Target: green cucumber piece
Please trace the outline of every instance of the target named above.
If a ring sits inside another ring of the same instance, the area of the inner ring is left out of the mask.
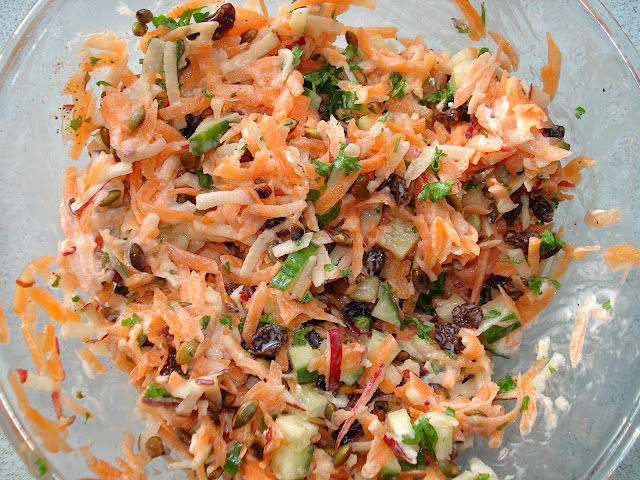
[[[311,444],[311,440],[318,432],[318,427],[307,421],[299,415],[285,415],[277,418],[276,423],[286,438],[289,443],[278,447],[273,454],[271,462],[271,467],[274,473],[279,480],[298,480],[304,478],[308,474],[313,453],[315,447]]]
[[[497,355],[507,358],[516,353],[518,348],[517,346],[507,346],[505,339],[508,334],[516,330],[522,326],[515,313],[507,301],[501,296],[500,296],[482,306],[484,317],[478,329],[479,336],[482,342],[488,350]]]
[[[340,381],[348,385],[349,386],[353,386],[357,381],[360,377],[364,371],[365,367],[361,366],[362,367],[358,367],[348,370],[344,370],[341,372]]]
[[[401,467],[399,462],[395,457],[387,462],[378,474],[378,478],[382,480],[397,480],[402,472]]]
[[[372,330],[372,334],[370,339],[369,344],[367,355],[368,359],[371,360],[380,346],[384,341],[388,335],[376,330]],[[402,347],[399,343],[398,345],[392,353],[387,360],[387,365],[391,363],[395,357],[402,351]]]
[[[399,218],[398,217],[384,227],[382,238],[377,242],[380,246],[390,251],[399,260],[403,260],[418,242],[420,238],[420,234],[415,226],[412,222]]]
[[[240,452],[242,447],[242,443],[237,442],[229,452],[225,463],[222,469],[227,473],[233,476],[237,473],[242,463],[242,459],[239,458]]]
[[[194,133],[189,139],[190,149],[193,155],[198,156],[216,148],[220,145],[220,138],[230,129],[230,120],[228,119],[216,121],[212,115],[203,120]]]
[[[369,276],[361,281],[356,287],[356,288],[349,296],[354,300],[361,302],[365,302],[372,303],[376,301],[378,296],[380,281],[377,277],[373,276]]]
[[[383,286],[377,304],[372,312],[372,316],[395,326],[401,330],[404,329],[404,321],[401,313],[391,294],[391,288],[388,284]]]
[[[319,354],[309,345],[307,344],[303,346],[292,346],[289,350],[289,354],[292,366],[296,374],[298,384],[303,385],[313,383],[318,380],[318,372],[309,372],[308,367],[309,362]]]
[[[320,247],[314,243],[310,243],[310,245],[304,249],[291,253],[284,262],[275,277],[271,280],[270,285],[283,291],[286,291],[294,281],[297,276],[304,267],[311,256],[315,254]]]

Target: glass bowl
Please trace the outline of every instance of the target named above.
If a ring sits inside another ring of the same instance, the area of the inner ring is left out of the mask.
[[[4,212],[0,228],[0,298],[10,325],[11,344],[0,347],[0,424],[33,475],[38,475],[34,460],[46,457],[51,478],[72,479],[89,474],[79,454],[51,455],[41,450],[26,425],[6,378],[8,370],[33,366],[21,336],[18,318],[11,312],[14,280],[27,262],[38,256],[54,252],[62,235],[57,216],[63,169],[70,162],[59,133],[62,85],[78,64],[75,55],[86,35],[107,28],[135,42],[130,30],[132,19],[125,12],[147,7],[158,13],[169,8],[165,1],[123,3],[110,1],[39,0],[0,56],[0,159],[4,182],[0,195],[0,211]],[[640,95],[638,75],[633,65],[640,65],[638,55],[606,9],[597,1],[592,5],[576,0],[487,0],[487,28],[507,35],[520,54],[519,78],[539,85],[539,68],[546,63],[545,32],[550,32],[564,55],[559,90],[550,110],[553,121],[566,127],[568,140],[575,152],[595,158],[599,164],[587,171],[575,200],[559,209],[555,224],[564,226],[565,239],[576,245],[636,244],[640,234],[637,160],[640,156],[640,144],[635,142],[640,122]],[[639,353],[640,321],[635,296],[640,290],[640,276],[634,270],[623,287],[597,254],[590,254],[584,262],[573,262],[563,280],[564,286],[537,323],[526,332],[520,354],[508,362],[496,360],[497,375],[525,371],[534,357],[533,347],[541,336],[551,335],[552,350],[566,354],[578,306],[587,301],[612,302],[611,319],[605,323],[590,319],[579,368],[563,367],[548,384],[546,394],[552,398],[563,395],[571,406],[559,415],[556,429],[546,431],[543,408],[532,433],[522,439],[516,427],[508,427],[502,448],[489,449],[479,437],[474,451],[504,479],[607,479],[638,434],[640,377],[634,374]],[[83,403],[96,415],[96,421],[74,423],[69,440],[74,447],[92,443],[93,451],[108,462],[120,454],[121,432],[127,427],[138,433],[143,424],[133,411],[137,394],[123,374],[113,369],[91,381],[85,376],[75,352],[79,341],[60,341],[67,375],[63,387],[68,393],[74,386],[84,393]],[[453,51],[471,44],[466,36],[456,33],[450,19],[457,15],[451,3],[440,0],[380,0],[378,10],[353,9],[341,19],[351,25],[396,25],[403,36],[423,35],[430,48]],[[587,210],[620,207],[621,224],[603,229],[589,229],[582,221]],[[31,392],[33,405],[52,417],[48,395]],[[156,461],[149,466],[156,478],[177,478]],[[578,121],[573,112],[579,105],[587,111]],[[276,2],[267,2],[273,13]],[[487,38],[481,45],[493,46]]]

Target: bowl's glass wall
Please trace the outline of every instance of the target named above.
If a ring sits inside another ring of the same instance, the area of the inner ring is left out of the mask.
[[[563,67],[560,88],[551,110],[553,120],[567,128],[566,140],[580,153],[596,158],[599,164],[587,172],[575,203],[562,206],[556,220],[565,228],[566,239],[577,245],[636,243],[640,235],[637,161],[640,157],[640,146],[635,141],[640,121],[640,93],[635,79],[611,40],[586,6],[577,1],[486,0],[488,28],[507,35],[521,55],[520,79],[539,84],[539,68],[546,63],[546,30],[550,32],[563,53]],[[11,345],[0,348],[0,385],[7,394],[6,405],[17,412],[14,397],[6,383],[8,369],[33,367],[21,338],[18,320],[11,312],[14,280],[30,258],[54,252],[61,235],[57,215],[63,169],[69,162],[59,136],[60,90],[77,63],[74,55],[86,34],[109,28],[130,38],[131,17],[123,16],[124,2],[61,0],[40,3],[30,22],[21,28],[22,41],[10,43],[0,77],[0,164],[3,180],[0,192],[0,297],[11,326]],[[610,322],[589,321],[581,365],[574,371],[567,365],[550,382],[546,393],[553,398],[563,394],[571,405],[568,411],[560,414],[557,427],[550,435],[545,428],[545,413],[540,410],[538,423],[530,435],[522,439],[516,427],[508,428],[504,444],[508,451],[501,461],[497,458],[502,449],[488,449],[482,439],[477,442],[483,459],[495,468],[501,478],[572,479],[603,478],[635,433],[640,377],[635,372],[640,334],[640,315],[636,306],[640,285],[639,275],[633,271],[624,288],[618,285],[619,274],[612,274],[594,253],[584,262],[572,264],[563,282],[565,286],[537,324],[527,332],[520,355],[509,362],[496,361],[498,372],[513,373],[526,370],[533,359],[533,346],[541,335],[552,336],[552,349],[566,354],[577,307],[590,299],[599,304],[611,298],[613,306]],[[136,396],[123,374],[113,371],[88,381],[74,353],[77,342],[60,342],[67,371],[64,390],[79,387],[87,397],[83,401],[97,416],[96,422],[77,422],[71,428],[71,445],[78,446],[92,440],[95,452],[109,461],[119,454],[119,442],[124,428],[141,429],[133,408]],[[380,0],[377,11],[358,9],[347,14],[343,21],[351,25],[373,24],[398,26],[403,37],[424,34],[430,48],[455,50],[471,43],[466,36],[455,33],[450,20],[457,14],[450,2],[431,0]],[[621,225],[592,231],[584,226],[583,219],[587,209],[621,207]],[[22,452],[30,469],[39,454],[17,414],[8,433],[13,440],[23,438]],[[65,455],[51,458],[50,463],[65,478],[76,478],[87,473],[79,456]],[[167,2],[130,1],[125,5],[132,11],[144,7],[165,11]],[[47,395],[31,395],[34,405],[53,416]],[[578,121],[572,112],[581,105],[587,113]],[[488,38],[480,44],[495,47]],[[165,473],[157,478],[178,478]]]

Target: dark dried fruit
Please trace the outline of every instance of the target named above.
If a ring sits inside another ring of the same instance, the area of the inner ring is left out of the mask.
[[[186,150],[181,153],[180,158],[181,163],[183,167],[187,170],[191,171],[198,170],[201,165],[202,157],[198,157],[194,156],[192,152],[188,150]]]
[[[355,301],[353,301],[346,305],[343,311],[343,315],[346,320],[353,322],[355,318],[360,317],[372,318],[372,308],[368,304]]]
[[[140,245],[136,243],[132,243],[130,246],[129,255],[130,264],[134,268],[139,271],[144,271],[145,265],[145,255],[143,250]]]
[[[152,436],[147,440],[145,444],[145,449],[147,454],[151,458],[155,458],[160,456],[164,454],[164,446],[162,441],[159,436]]]
[[[178,427],[175,431],[177,439],[182,443],[187,446],[189,446],[191,442],[191,439],[192,435],[182,428]]]
[[[484,281],[484,286],[490,288],[498,288],[498,286],[503,286],[509,281],[508,277],[492,274]]]
[[[444,110],[436,112],[435,116],[435,120],[439,122],[448,127],[459,124],[461,122],[467,122],[470,120],[470,116],[468,114],[466,106],[462,106],[458,108],[448,108]]]
[[[459,335],[459,330],[457,326],[451,323],[445,322],[439,322],[435,324],[434,332],[435,330],[435,337],[434,339],[441,349],[445,351],[447,350],[452,351],[457,354],[461,352],[463,347]]]
[[[185,204],[183,203],[189,202],[195,205],[196,204],[196,200],[195,196],[187,194],[177,194],[176,197],[176,203],[181,204]]]
[[[105,320],[109,322],[114,322],[118,319],[119,315],[118,311],[112,308],[112,307],[104,306],[100,311],[100,312]]]
[[[556,247],[550,250],[541,250],[540,253],[540,259],[545,259],[549,258],[553,256],[561,250],[563,248],[560,246],[556,246]]]
[[[215,21],[219,24],[212,38],[214,40],[218,40],[224,36],[234,25],[236,12],[234,6],[229,3],[225,3],[213,14],[205,18],[202,22],[208,22]]]
[[[384,265],[385,255],[383,249],[377,245],[376,245],[367,251],[364,257],[364,267],[367,268],[370,274],[375,274],[379,273],[382,269]]]
[[[551,201],[542,195],[538,194],[532,194],[530,201],[530,206],[536,218],[541,221],[547,223],[552,221],[555,209]]]
[[[519,202],[516,207],[512,210],[503,214],[503,218],[508,226],[512,225],[516,220],[519,216],[522,210],[522,206]]]
[[[290,230],[291,238],[294,242],[301,239],[305,232],[304,228],[301,225],[293,224]]]
[[[453,320],[456,325],[460,327],[475,329],[479,326],[483,318],[482,310],[478,304],[474,303],[464,303],[466,304],[459,305],[454,308],[452,312]]]
[[[283,217],[278,217],[280,218],[274,218],[267,220],[264,224],[262,228],[265,229],[270,229],[275,227],[285,222],[287,218]]]
[[[380,190],[381,190],[387,187],[390,189],[390,192],[396,203],[400,206],[408,205],[411,200],[412,196],[410,191],[407,187],[403,178],[395,174],[393,174],[381,185]]]
[[[181,366],[177,363],[176,358],[176,349],[170,345],[169,350],[169,354],[166,362],[160,372],[160,375],[169,375],[173,372],[176,371],[181,374],[182,370]]]
[[[245,163],[250,162],[254,160],[254,158],[250,151],[247,149],[245,149],[240,159],[240,163]]]
[[[311,330],[305,337],[309,344],[312,348],[319,348],[322,343],[323,339],[315,330]]]
[[[288,337],[286,331],[277,324],[269,323],[260,328],[252,338],[252,342],[249,348],[252,353],[258,356],[272,358],[276,355],[281,347],[286,344]]]
[[[437,383],[429,383],[429,386],[431,386],[436,394],[444,397],[449,398],[450,396],[448,392],[441,384]]]
[[[508,244],[527,251],[528,247],[530,238],[534,237],[539,238],[539,234],[536,232],[519,232],[512,230],[507,230],[504,236],[504,242]]]
[[[195,131],[202,121],[202,117],[200,115],[196,116],[192,114],[186,114],[185,119],[187,126],[179,131],[184,137],[188,139],[193,135]]]
[[[559,125],[551,128],[545,128],[541,130],[542,135],[545,137],[552,137],[557,138],[561,140],[564,138],[565,133],[565,129],[563,126]]]
[[[266,185],[261,185],[256,187],[255,190],[259,197],[259,198],[264,199],[268,198],[271,194],[272,190],[270,186],[265,184]]]
[[[429,294],[430,290],[431,282],[427,274],[418,267],[414,267],[412,271],[412,281],[415,288],[418,293],[425,294]]]
[[[356,420],[350,427],[345,435],[341,440],[339,446],[340,447],[343,445],[352,443],[358,439],[363,433],[363,429],[361,424]],[[334,431],[332,435],[334,439],[334,441],[337,440],[338,432],[342,429],[340,427],[335,431]]]

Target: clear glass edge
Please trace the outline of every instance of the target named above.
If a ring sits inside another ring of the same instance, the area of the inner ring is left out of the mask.
[[[633,408],[610,443],[610,447],[604,451],[587,474],[586,479],[609,479],[640,435],[640,391]],[[33,477],[39,476],[34,461],[38,458],[45,456],[22,422],[14,413],[4,389],[0,383],[0,428]],[[613,15],[600,0],[595,0],[591,3],[584,0],[577,0],[592,16],[606,34],[622,58],[640,90],[640,76],[638,72],[640,65],[640,55]],[[4,80],[5,72],[21,48],[20,41],[43,12],[57,2],[49,0],[38,0],[17,27],[0,53],[0,79]],[[49,464],[49,478],[64,480]]]

